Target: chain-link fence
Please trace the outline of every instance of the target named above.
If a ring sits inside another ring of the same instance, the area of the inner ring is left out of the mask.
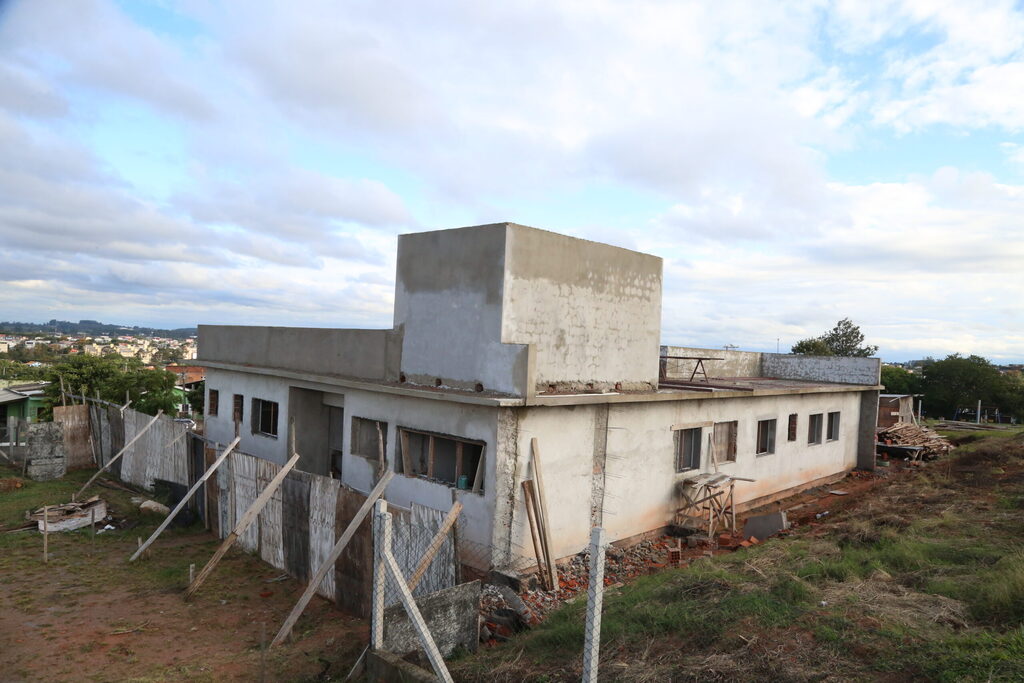
[[[403,515],[394,515],[393,520],[391,545],[392,553],[413,595],[418,597],[454,586],[461,582],[461,572],[456,557],[456,534],[451,528],[439,537],[443,520],[433,524],[421,517],[418,522]],[[400,595],[393,581],[387,581],[385,589],[385,607],[400,603]]]

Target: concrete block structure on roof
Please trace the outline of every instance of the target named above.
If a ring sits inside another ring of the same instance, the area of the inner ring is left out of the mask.
[[[482,569],[516,565],[533,554],[520,482],[534,476],[533,438],[540,445],[555,555],[568,556],[587,546],[591,526],[604,524],[611,541],[625,541],[666,527],[679,507],[679,486],[695,472],[713,469],[751,480],[736,483],[736,503],[749,507],[840,476],[855,466],[872,467],[880,362],[876,359],[839,359],[660,346],[662,260],[654,256],[507,222],[399,236],[393,326],[386,330],[358,330],[200,325],[198,364],[207,367],[208,405],[217,407],[206,419],[207,436],[226,444],[238,431],[242,451],[283,464],[292,429],[306,471],[338,477],[354,489],[369,491],[385,467],[397,472],[384,497],[403,508],[415,503],[446,511],[456,499],[464,505],[462,539],[476,550],[463,560]],[[713,462],[708,445],[728,430],[733,452]],[[691,382],[692,361],[661,356],[706,357],[707,382]]]

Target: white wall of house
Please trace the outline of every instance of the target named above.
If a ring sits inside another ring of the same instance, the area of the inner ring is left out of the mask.
[[[495,442],[497,427],[497,408],[327,386],[256,374],[210,369],[207,376],[207,389],[220,390],[218,415],[206,417],[206,436],[221,443],[228,443],[235,437],[232,416],[232,394],[244,394],[245,405],[239,450],[281,464],[286,462],[288,443],[289,388],[295,386],[324,391],[330,405],[344,405],[342,481],[359,491],[368,492],[375,483],[376,460],[352,454],[352,417],[387,422],[385,458],[388,468],[393,469],[400,456],[398,428],[403,427],[484,442],[484,467],[482,495],[416,476],[408,477],[398,472],[384,494],[388,501],[406,508],[413,502],[441,510],[449,510],[455,500],[460,501],[464,507],[460,528],[466,540],[488,549],[492,540],[493,511],[495,506]],[[252,397],[279,402],[278,439],[251,433],[251,401]]]
[[[600,452],[601,424],[597,418],[602,406],[551,407],[522,409],[518,425],[520,476],[529,479],[533,474],[524,466],[529,460],[531,437],[538,437],[555,554],[560,557],[574,554],[588,544],[592,503],[602,509],[601,521],[611,541],[622,539],[666,526],[677,508],[676,483],[687,475],[677,472],[673,426],[737,420],[737,461],[721,463],[718,470],[757,481],[736,483],[736,503],[742,504],[856,467],[860,395],[858,391],[774,396],[611,404],[608,409],[603,481],[595,488],[595,454]],[[512,535],[513,552],[533,555],[521,489],[517,486]],[[756,455],[758,421],[776,418],[775,453]],[[822,444],[807,444],[809,415],[813,413],[823,413]],[[840,412],[839,439],[826,441],[828,412]],[[788,416],[798,414],[796,441],[787,441]],[[703,470],[712,471],[707,452],[707,426],[702,441]]]
[[[241,438],[238,449],[242,452],[283,465],[286,461],[287,443],[288,385],[287,381],[268,376],[230,371],[209,369],[206,376],[207,406],[208,412],[210,390],[219,390],[218,413],[215,417],[207,414],[205,421],[205,436],[223,444],[230,443],[234,438],[233,405],[233,394],[243,395],[243,415],[239,434]],[[274,438],[252,432],[252,398],[278,402],[279,406],[278,437]]]

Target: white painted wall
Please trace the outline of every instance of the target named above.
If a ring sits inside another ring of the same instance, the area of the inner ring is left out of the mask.
[[[283,465],[286,461],[288,427],[287,423],[288,407],[288,382],[273,377],[209,368],[206,377],[206,390],[219,390],[218,415],[205,417],[205,436],[223,444],[229,443],[234,439],[233,406],[233,394],[243,394],[243,418],[240,430],[239,451]],[[252,401],[254,397],[279,403],[278,438],[274,438],[252,433]]]
[[[793,394],[781,396],[610,404],[604,484],[603,524],[612,542],[662,527],[670,522],[677,505],[675,486],[686,475],[675,472],[673,425],[738,420],[737,462],[720,464],[719,470],[758,481],[736,483],[736,502],[741,503],[798,486],[806,482],[846,471],[856,466],[860,395],[856,392],[814,394]],[[520,415],[518,440],[520,464],[529,460],[530,437],[538,437],[542,453],[544,480],[547,487],[555,555],[562,557],[573,554],[585,547],[589,540],[596,406],[523,408]],[[823,439],[827,425],[827,412],[841,412],[839,440],[815,445],[807,445],[808,414],[823,412]],[[527,556],[533,555],[521,489],[517,486],[517,502],[513,519],[512,542]],[[758,420],[777,419],[775,453],[761,456],[755,455]],[[787,441],[788,414],[798,413],[797,440]],[[702,450],[706,470],[710,470],[706,445],[707,427]],[[520,466],[520,478],[531,478],[530,471]]]
[[[520,481],[534,478],[531,438],[537,437],[541,455],[541,468],[549,517],[549,534],[555,555],[561,557],[578,552],[586,543],[579,545],[579,538],[589,539],[590,526],[595,414],[604,406],[561,406],[519,409],[519,420],[516,438],[519,468],[515,493],[516,502],[512,515],[511,552],[518,557],[535,557]]]

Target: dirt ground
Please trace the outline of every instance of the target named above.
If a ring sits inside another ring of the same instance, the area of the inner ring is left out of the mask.
[[[261,645],[271,641],[305,586],[237,549],[229,553],[190,603],[183,599],[190,564],[195,564],[197,574],[216,549],[219,540],[202,530],[168,530],[139,562],[127,564],[140,536],[145,540],[160,518],[139,518],[137,528],[107,532],[93,538],[87,530],[49,535],[49,562],[43,563],[42,535],[31,531],[3,533],[17,522],[12,510],[21,501],[23,510],[44,503],[61,502],[66,486],[28,482],[19,491],[0,494],[0,681],[117,681],[342,680],[369,638],[367,622],[344,614],[316,597],[297,626],[292,641],[267,652]],[[98,488],[117,516],[138,514],[126,499],[130,494]],[[12,472],[2,471],[0,477],[15,476]]]

